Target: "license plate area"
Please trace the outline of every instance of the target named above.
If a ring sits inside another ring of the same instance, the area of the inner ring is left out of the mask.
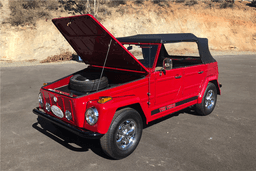
[[[64,116],[64,115],[62,111],[58,106],[54,105],[52,105],[51,108],[52,113],[58,117],[61,118],[65,117]]]

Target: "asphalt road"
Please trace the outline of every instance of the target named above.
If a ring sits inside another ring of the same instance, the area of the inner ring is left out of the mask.
[[[223,171],[227,170],[234,171],[255,171],[256,169],[256,93],[256,55],[242,55],[240,56],[219,56],[215,57],[219,63],[220,81],[223,85],[222,89],[222,95],[218,97],[217,105],[214,111],[211,115],[202,117],[187,111],[183,111],[166,118],[150,124],[150,126],[144,129],[141,141],[135,152],[128,157],[122,160],[111,160],[103,153],[97,140],[89,140],[81,138],[44,121],[41,119],[37,120],[37,116],[32,113],[32,109],[38,105],[37,99],[39,90],[43,83],[53,81],[69,74],[83,68],[84,64],[41,65],[35,66],[7,67],[1,68],[1,165],[0,170],[4,171],[11,170],[40,171],[91,170],[95,171],[110,170],[146,170],[201,171],[212,171],[219,170]]]

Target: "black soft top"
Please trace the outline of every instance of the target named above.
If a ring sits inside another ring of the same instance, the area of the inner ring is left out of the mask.
[[[195,42],[199,39],[193,34],[189,33],[181,33],[177,34],[140,34],[132,36],[126,37],[116,38],[121,42],[133,42],[150,43],[163,43],[180,42]]]
[[[201,59],[203,63],[207,63],[216,62],[216,61],[212,56],[210,53],[208,46],[208,39],[206,38],[199,38],[194,35],[195,34],[189,33],[178,33],[176,34],[140,34],[132,36],[124,37],[117,38],[118,41],[128,43],[132,43],[136,42],[141,43],[164,43],[162,44],[168,43],[187,42],[196,42],[198,45],[199,52]]]

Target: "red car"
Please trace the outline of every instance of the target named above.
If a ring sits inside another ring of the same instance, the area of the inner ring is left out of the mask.
[[[39,95],[39,107],[32,110],[35,114],[80,136],[90,138],[99,138],[103,150],[106,154],[115,159],[121,159],[126,157],[134,151],[138,144],[142,134],[143,126],[150,122],[180,110],[191,106],[195,107],[197,113],[201,115],[207,115],[211,113],[216,105],[217,95],[221,93],[218,78],[218,66],[216,61],[211,55],[208,48],[208,40],[205,38],[199,38],[192,34],[144,34],[127,37],[116,38],[110,33],[91,15],[80,15],[71,17],[52,19],[55,25],[77,53],[88,66],[82,70],[41,87]],[[184,56],[174,55],[164,47],[179,42],[189,42],[194,43],[198,48],[199,56]]]

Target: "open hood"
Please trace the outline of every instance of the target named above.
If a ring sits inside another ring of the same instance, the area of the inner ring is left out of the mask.
[[[85,14],[87,15],[83,15],[54,19],[52,20],[55,25],[62,34],[77,53],[83,60],[87,64],[101,66],[103,66],[107,55],[108,49],[109,47],[109,51],[105,66],[105,67],[109,67],[124,70],[130,70],[136,72],[147,73],[148,69],[141,64],[128,50],[124,48],[120,42],[98,21],[90,14]]]

